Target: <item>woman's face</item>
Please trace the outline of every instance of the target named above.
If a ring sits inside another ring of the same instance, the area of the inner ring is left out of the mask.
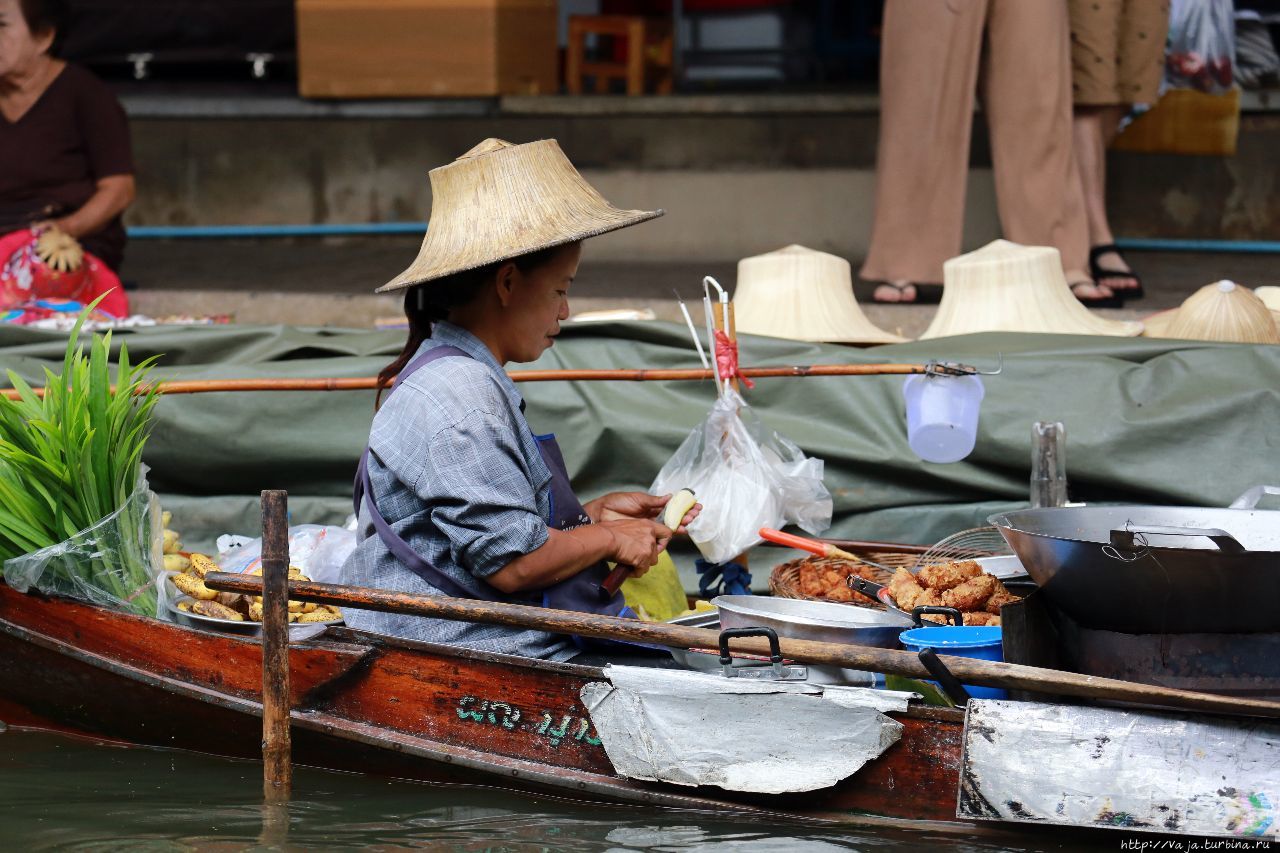
[[[54,35],[52,31],[34,34],[30,31],[17,0],[0,0],[0,79],[29,73],[46,55],[52,44]]]
[[[500,276],[511,275],[505,308],[507,318],[504,352],[507,360],[519,363],[534,361],[553,345],[553,340],[560,330],[560,323],[569,316],[568,291],[576,275],[581,255],[581,243],[573,243],[559,248],[549,261],[525,274],[512,265],[500,271]],[[504,282],[500,280],[499,287],[505,287]]]

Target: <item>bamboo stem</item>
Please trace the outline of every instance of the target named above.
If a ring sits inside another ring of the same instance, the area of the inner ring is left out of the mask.
[[[289,563],[287,493],[281,490],[262,491],[262,518],[263,524],[261,593],[263,600],[263,726],[264,798],[269,805],[289,801],[291,790],[290,697],[288,647],[288,567]]]
[[[292,581],[288,582],[289,598],[354,608],[532,629],[604,639],[636,641],[682,648],[717,648],[718,631],[513,604],[414,594],[351,586]],[[941,655],[942,662],[964,683],[1099,700],[1131,702],[1146,705],[1227,714],[1280,718],[1280,702],[1209,694],[1015,664]],[[782,638],[782,655],[800,663],[820,664],[928,679],[932,676],[915,655],[905,651]],[[256,594],[263,584],[258,578],[212,571],[205,578],[206,585],[217,590]],[[768,642],[761,637],[732,640],[733,649],[754,654],[769,654]]]
[[[154,383],[166,395],[220,392],[377,390],[376,377],[356,377],[352,378],[283,378],[163,381]],[[712,379],[712,370],[694,369],[571,369],[509,371],[508,375],[516,382],[573,381],[691,381]],[[751,378],[816,377],[923,374],[926,368],[924,364],[869,364],[865,365],[824,365],[742,368],[742,375]],[[16,389],[4,389],[3,394],[10,399],[19,399]],[[152,383],[140,385],[137,393],[143,393]],[[37,396],[44,397],[44,388],[35,388]]]

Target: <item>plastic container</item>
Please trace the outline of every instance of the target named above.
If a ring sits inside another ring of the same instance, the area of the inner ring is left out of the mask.
[[[903,388],[906,405],[908,444],[921,459],[928,462],[945,463],[960,461],[972,452],[976,442],[980,406],[985,390],[981,379],[976,375],[952,376],[915,374],[906,379]]]
[[[926,648],[933,648],[938,654],[997,661],[1002,661],[1002,628],[998,626],[939,626],[914,628],[901,633],[899,640],[906,649],[918,652]],[[964,684],[965,688],[973,699],[1007,699],[1007,690]]]

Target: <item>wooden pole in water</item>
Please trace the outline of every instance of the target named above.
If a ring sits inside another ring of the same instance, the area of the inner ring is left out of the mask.
[[[288,651],[288,568],[289,560],[288,535],[287,492],[279,490],[264,490],[261,494],[263,532],[262,551],[263,641],[263,726],[264,798],[269,805],[287,802],[291,795],[290,685]]]

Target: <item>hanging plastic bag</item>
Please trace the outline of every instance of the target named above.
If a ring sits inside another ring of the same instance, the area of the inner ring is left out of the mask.
[[[63,542],[5,561],[3,569],[4,581],[22,594],[33,588],[45,594],[65,596],[112,609],[153,617],[158,613],[159,580],[163,566],[162,548],[163,540],[159,506],[155,494],[149,490],[145,476],[140,475],[133,494],[115,511]]]
[[[1213,156],[1231,156],[1235,154],[1239,131],[1240,94],[1234,83],[1236,56],[1235,28],[1232,0],[1173,0],[1170,12],[1170,29],[1160,97],[1152,107],[1138,115],[1125,127],[1112,146],[1119,150]]]
[[[1233,89],[1235,61],[1235,24],[1232,0],[1173,0],[1170,9],[1170,28],[1164,82],[1165,89],[1191,89],[1212,94],[1221,94]]]
[[[706,559],[714,563],[726,563],[760,541],[758,530],[762,527],[778,528],[794,523],[815,536],[830,526],[833,506],[830,494],[823,484],[823,461],[805,456],[795,444],[766,427],[731,387],[716,401],[704,422],[693,430],[657,476],[650,490],[654,494],[674,493],[681,488],[691,488],[704,508],[688,529],[690,537]]]
[[[301,572],[313,581],[321,583],[339,583],[341,566],[357,545],[356,534],[341,527],[304,524],[290,527],[288,535],[289,549],[289,565],[298,567]],[[262,540],[242,537],[220,537],[218,541],[219,553],[216,561],[224,572],[243,573],[260,567]]]

